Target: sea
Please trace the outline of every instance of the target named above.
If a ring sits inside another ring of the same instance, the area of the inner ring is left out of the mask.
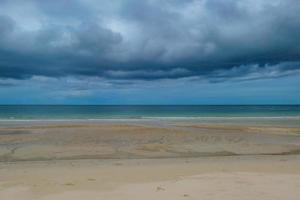
[[[300,118],[300,105],[0,105],[0,120],[77,120],[118,119],[186,119],[230,117],[230,118],[239,117],[270,117],[277,118],[275,117],[284,118],[293,117]]]

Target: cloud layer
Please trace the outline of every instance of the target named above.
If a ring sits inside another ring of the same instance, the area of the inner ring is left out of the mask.
[[[296,0],[246,0],[242,1],[230,0],[168,0],[164,1],[152,0],[118,0],[114,1],[78,0],[48,0],[42,1],[0,0],[0,79],[29,79],[35,76],[54,77],[96,77],[109,80],[143,80],[174,79],[190,77],[198,77],[214,81],[224,81],[228,79],[245,80],[285,76],[300,71],[300,14],[300,3]],[[10,84],[2,82],[0,85]]]

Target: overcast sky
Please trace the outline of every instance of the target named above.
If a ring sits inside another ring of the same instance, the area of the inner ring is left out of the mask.
[[[300,4],[298,0],[135,0],[0,0],[0,104],[171,104],[300,104]]]

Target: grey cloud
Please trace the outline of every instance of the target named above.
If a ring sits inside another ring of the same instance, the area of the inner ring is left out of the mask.
[[[1,40],[5,39],[6,35],[12,31],[14,27],[14,23],[13,20],[12,20],[8,17],[4,16],[0,16],[0,32]]]
[[[149,80],[167,78],[180,78],[192,75],[193,73],[185,69],[181,68],[173,68],[175,69],[167,70],[142,70],[122,71],[120,70],[116,71],[110,70],[106,72],[106,76],[113,79],[140,79]]]
[[[267,64],[262,66],[257,64],[241,65],[242,66],[232,68],[228,70],[221,70],[215,71],[215,73],[209,75],[209,80],[212,82],[222,82],[227,80],[236,81],[245,81],[261,79],[271,79],[300,74],[300,67],[299,69],[300,62],[281,62],[283,63],[273,65],[269,65]]]
[[[299,19],[300,5],[296,0],[276,0],[272,1],[254,0],[237,1],[231,0],[191,0],[161,1],[155,0],[141,1],[137,0],[115,1],[39,1],[0,1],[0,13],[4,13],[0,18],[0,77],[5,78],[26,79],[36,75],[52,77],[77,76],[92,76],[115,80],[140,80],[173,79],[188,77],[197,77],[206,78],[211,80],[224,81],[231,78],[244,77],[263,72],[261,76],[254,76],[258,78],[264,78],[288,75],[294,70],[300,70],[300,23]],[[27,14],[21,19],[15,7]],[[24,24],[22,20],[27,18],[36,22]],[[34,13],[27,12],[27,7]]]

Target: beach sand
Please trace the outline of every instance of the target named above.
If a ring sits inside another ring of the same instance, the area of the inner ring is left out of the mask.
[[[61,122],[13,122],[1,123],[0,128],[0,200],[23,200],[40,199],[44,200],[111,199],[226,199],[299,199],[300,193],[300,128],[295,126],[218,123],[203,123],[184,121],[149,121],[145,122],[131,121]]]

